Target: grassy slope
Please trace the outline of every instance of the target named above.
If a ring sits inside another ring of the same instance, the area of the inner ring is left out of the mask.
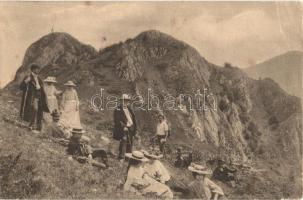
[[[24,129],[2,120],[3,115],[17,115],[16,105],[7,105],[7,101],[13,97],[2,95],[0,99],[0,124],[1,128],[0,133],[0,197],[3,198],[143,198],[128,193],[124,193],[121,188],[126,175],[126,164],[121,164],[114,158],[109,158],[111,169],[103,171],[91,166],[79,163],[69,159],[65,152],[65,148],[58,144],[54,143],[47,137],[36,135]],[[224,184],[218,183],[222,186],[224,191],[230,199],[249,199],[253,198],[270,199],[282,197],[283,196],[296,198],[298,194],[294,193],[299,185],[294,185],[295,181],[293,176],[283,177],[280,171],[284,171],[290,167],[281,162],[278,167],[276,162],[270,161],[268,157],[265,161],[254,161],[253,166],[258,169],[264,169],[264,172],[251,172],[244,170],[239,170],[239,174],[241,182],[236,188],[231,188]],[[195,152],[194,157],[195,161],[206,162],[208,152],[218,153],[210,145],[191,144]],[[187,170],[181,170],[172,167],[174,155],[170,155],[170,158],[163,162],[167,165],[174,177],[188,181],[192,178],[190,174]],[[96,131],[96,123],[88,123],[85,130],[90,130],[95,134],[102,131],[105,135],[110,133],[106,126],[102,127],[100,131]],[[146,147],[148,143],[147,136],[151,133],[146,133],[142,140],[142,146]],[[84,123],[93,116],[83,112],[82,120]],[[185,144],[171,142],[170,147],[173,151],[179,144],[186,148]],[[117,151],[117,142],[112,141],[111,148]],[[21,152],[21,157],[14,163],[14,161]],[[19,102],[16,98],[15,102]]]
[[[71,159],[69,159],[65,152],[65,147],[51,141],[49,138],[42,135],[36,135],[29,131],[2,120],[3,113],[10,113],[12,109],[1,101],[0,128],[0,197],[3,198],[110,198],[139,198],[131,194],[124,194],[121,189],[121,185],[124,181],[126,173],[126,164],[121,164],[114,159],[108,159],[112,169],[103,171],[89,165],[79,163]],[[20,154],[19,160],[15,158]]]

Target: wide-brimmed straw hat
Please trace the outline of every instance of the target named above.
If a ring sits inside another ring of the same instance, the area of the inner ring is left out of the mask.
[[[205,166],[197,164],[192,164],[192,165],[188,167],[188,170],[192,172],[194,172],[198,174],[204,175],[208,175],[212,174],[212,171],[211,170],[206,168]]]
[[[85,131],[84,131],[82,127],[73,127],[71,132],[73,136],[73,137],[78,138],[80,139]]]
[[[156,150],[149,152],[145,150],[141,150],[141,151],[144,155],[146,157],[150,159],[154,159],[154,160],[163,158],[163,154],[159,151],[161,150],[157,151]]]
[[[64,84],[66,86],[76,86],[76,85],[73,81],[69,81]]]
[[[143,162],[147,162],[148,160],[141,151],[134,151],[131,153],[126,153],[125,156],[131,159],[136,160]]]
[[[126,94],[122,94],[121,98],[119,99],[124,100],[131,100],[131,99],[130,95]]]
[[[56,78],[51,76],[48,76],[45,80],[44,78],[44,82],[55,83],[57,83]]]

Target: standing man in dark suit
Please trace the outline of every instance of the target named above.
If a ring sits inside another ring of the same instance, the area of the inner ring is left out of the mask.
[[[115,109],[114,114],[114,123],[113,138],[120,141],[119,150],[119,156],[118,158],[122,161],[124,160],[125,154],[126,153],[130,153],[132,152],[133,142],[133,137],[136,135],[137,131],[136,118],[133,111],[130,106],[131,99],[128,94],[123,94],[121,99],[120,100],[120,105]]]
[[[29,128],[34,131],[37,132],[41,131],[42,127],[43,112],[49,112],[45,92],[43,88],[43,82],[39,76],[40,68],[37,64],[32,64],[30,68],[31,72],[30,75],[26,76],[20,85],[20,89],[21,89],[23,93],[22,97],[20,115],[21,119],[27,122],[29,122]]]

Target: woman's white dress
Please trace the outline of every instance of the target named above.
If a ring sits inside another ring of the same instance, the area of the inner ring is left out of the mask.
[[[60,121],[66,126],[72,128],[81,126],[79,110],[79,101],[77,93],[75,89],[71,89],[71,90],[65,90],[62,96],[61,107],[61,111],[62,113]]]
[[[165,199],[171,199],[173,198],[173,194],[168,186],[157,181],[151,177],[146,174],[144,168],[141,166],[136,167],[134,166],[130,166],[128,173],[127,179],[124,185],[124,190],[136,193],[143,194],[153,193],[157,195],[155,196],[161,197]],[[143,187],[142,188],[141,190],[136,187],[137,186],[135,185]]]
[[[52,113],[56,108],[58,111],[58,106],[57,95],[61,93],[61,92],[56,89],[54,85],[44,85],[44,90],[46,95],[48,108],[49,108],[50,113],[45,113],[44,118],[48,124],[49,123],[52,122],[51,112]]]
[[[153,178],[156,180],[157,180],[162,183],[168,182],[171,177],[168,171],[162,163],[158,160],[154,160],[153,162],[149,162],[145,163],[143,167],[146,172]]]

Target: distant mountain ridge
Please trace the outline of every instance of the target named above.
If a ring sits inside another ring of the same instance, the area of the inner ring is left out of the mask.
[[[270,78],[277,82],[280,86],[283,89],[290,94],[295,96],[302,97],[302,92],[303,88],[302,83],[303,73],[302,75],[303,63],[303,52],[299,51],[290,51],[283,54],[274,57],[266,61],[260,63],[254,66],[244,69],[245,72],[251,77],[256,79],[261,78]]]

